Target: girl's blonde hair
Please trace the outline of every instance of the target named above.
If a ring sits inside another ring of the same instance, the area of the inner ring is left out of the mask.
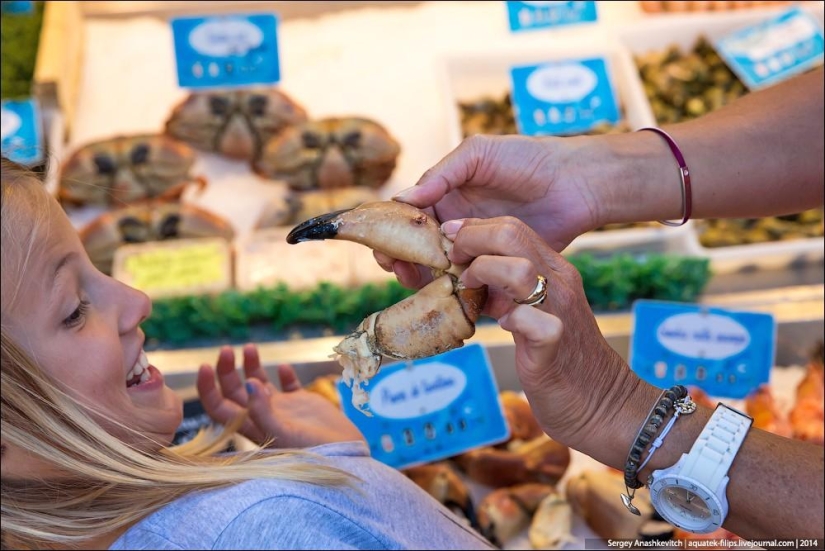
[[[232,435],[243,423],[244,417],[235,420],[222,430],[211,427],[186,444],[162,449],[159,453],[144,452],[110,434],[96,422],[93,413],[56,386],[5,329],[7,310],[17,294],[17,283],[23,278],[28,258],[47,227],[42,221],[48,211],[49,197],[41,182],[23,168],[3,158],[0,201],[0,223],[2,232],[3,308],[0,324],[1,425],[3,445],[12,445],[55,466],[64,475],[57,479],[2,480],[2,548],[10,544],[37,547],[52,545],[79,545],[92,536],[119,531],[191,491],[217,488],[256,478],[280,479],[324,485],[350,484],[352,478],[343,471],[323,464],[324,459],[295,449],[275,452],[259,450],[229,455],[215,455],[225,448]],[[14,226],[25,222],[27,231],[12,231]]]

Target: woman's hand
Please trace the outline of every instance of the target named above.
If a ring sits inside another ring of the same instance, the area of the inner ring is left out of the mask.
[[[522,136],[487,136],[479,135],[467,139],[423,175],[415,186],[401,192],[394,199],[428,210],[441,222],[454,219],[511,216],[521,219],[554,249],[561,252],[576,236],[599,226],[601,200],[593,194],[584,171],[588,164],[582,158],[580,138],[538,138]],[[416,289],[428,281],[425,274],[409,263],[396,261],[377,252],[376,259],[387,271],[395,271],[402,284]]]
[[[442,226],[447,236],[455,241],[450,259],[457,263],[471,263],[460,277],[467,287],[488,286],[489,296],[484,313],[497,319],[502,328],[514,334],[517,374],[535,415],[545,432],[557,441],[596,457],[606,458],[593,446],[603,446],[625,432],[632,432],[639,427],[623,417],[620,406],[604,408],[604,404],[620,405],[635,388],[637,379],[603,337],[588,303],[578,271],[561,256],[550,248],[527,225],[512,217],[447,222]],[[534,291],[539,274],[547,278],[547,295],[543,304],[536,306],[518,305],[513,300],[526,298]],[[627,453],[626,443],[622,443],[621,453]]]
[[[344,414],[340,409],[318,394],[302,389],[293,367],[286,365],[277,366],[281,391],[269,381],[265,370],[261,365],[257,349],[254,345],[248,344],[243,347],[243,369],[246,382],[242,381],[237,371],[233,348],[226,346],[221,349],[215,371],[208,363],[201,366],[197,379],[197,389],[205,410],[216,423],[225,424],[247,408],[250,413],[239,432],[257,444],[262,444],[272,438],[272,447],[285,448],[300,448],[335,442],[365,440],[360,431]],[[216,370],[218,385],[214,382]]]

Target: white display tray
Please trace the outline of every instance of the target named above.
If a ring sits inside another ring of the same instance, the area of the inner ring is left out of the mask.
[[[745,11],[680,13],[675,18],[673,14],[647,18],[629,23],[614,31],[614,38],[630,56],[624,59],[630,61],[631,72],[625,86],[626,101],[642,112],[640,116],[649,121],[656,122],[649,102],[644,92],[642,81],[633,60],[633,56],[666,49],[674,45],[687,52],[693,47],[701,35],[713,41],[737,30],[770,18],[788,10],[788,5],[760,8],[752,8]],[[825,4],[821,2],[801,2],[800,6],[813,16],[822,25],[825,18]]]
[[[629,62],[630,76],[626,80],[624,90],[628,103],[641,112],[640,117],[646,120],[656,121],[643,88],[643,83],[633,60],[633,56],[666,49],[674,45],[688,52],[702,35],[712,41],[736,30],[769,18],[788,10],[787,5],[763,8],[755,8],[739,12],[711,13],[679,13],[678,18],[671,15],[644,19],[627,25],[616,31],[615,38],[630,56],[622,56],[622,62]],[[752,270],[769,270],[786,268],[796,263],[823,262],[825,242],[822,238],[816,238],[715,248],[705,248],[698,240],[698,228],[693,224],[683,241],[685,253],[708,258],[711,262],[711,270],[715,275]],[[804,2],[799,4],[822,25],[825,18],[825,4],[821,2]]]
[[[713,248],[704,247],[694,232],[686,241],[687,251],[690,255],[706,257],[710,259],[710,270],[717,275],[760,270],[789,269],[796,265],[812,264],[817,262],[822,263],[825,258],[825,241],[823,237],[739,245]]]

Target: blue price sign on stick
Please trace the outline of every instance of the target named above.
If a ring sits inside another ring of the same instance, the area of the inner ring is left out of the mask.
[[[526,135],[558,135],[582,133],[602,123],[616,124],[620,118],[620,112],[607,69],[606,61],[602,58],[580,60],[558,61],[543,64],[515,67],[511,69],[512,95],[516,121],[519,132]]]
[[[641,378],[661,389],[676,384],[698,387],[713,396],[741,399],[745,397],[764,383],[768,382],[775,355],[776,324],[772,315],[763,313],[735,311],[698,305],[647,300],[634,302],[629,364]]]
[[[807,70],[823,62],[823,32],[818,22],[808,13],[798,8],[793,8],[780,15],[755,25],[737,31],[716,41],[715,46],[720,55],[749,89],[754,90],[771,85]]]
[[[173,19],[171,23],[173,31],[178,79],[180,87],[201,89],[276,83],[280,80],[279,54],[277,40],[277,17],[273,14],[252,14],[248,15],[225,15],[210,17],[190,17]]]
[[[556,1],[550,0],[548,1],[506,1],[510,31],[517,32],[580,23],[597,21],[596,1]]]
[[[478,344],[471,344],[430,358],[384,366],[366,387],[370,394],[369,407],[372,416],[367,416],[352,405],[352,390],[340,380],[338,386],[344,412],[359,428],[369,443],[373,457],[398,469],[447,458],[477,447],[498,443],[509,438],[509,428],[503,415],[496,381],[484,348]]]
[[[39,108],[34,98],[24,100],[3,100],[0,109],[0,134],[2,138],[2,154],[13,161],[29,166],[36,165],[43,161],[43,144],[42,123]]]

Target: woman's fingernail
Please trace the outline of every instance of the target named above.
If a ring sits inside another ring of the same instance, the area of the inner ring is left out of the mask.
[[[393,200],[398,200],[403,201],[408,198],[414,188],[414,185],[413,187],[407,188],[399,192],[392,197]]]
[[[456,220],[450,220],[443,223],[441,227],[442,231],[447,237],[451,238],[455,236],[461,228],[464,222],[464,219],[458,219]]]
[[[247,393],[251,396],[255,394],[255,387],[252,382],[247,382],[246,381],[245,386]]]

